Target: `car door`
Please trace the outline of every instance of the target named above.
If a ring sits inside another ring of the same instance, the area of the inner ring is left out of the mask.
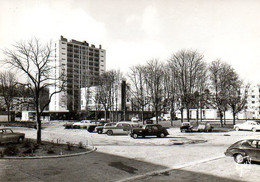
[[[116,134],[122,134],[125,132],[123,131],[124,129],[123,123],[119,123],[117,126],[117,128],[116,126],[114,130],[113,128],[113,133]]]
[[[252,148],[253,146],[252,153],[252,160],[260,161],[260,140],[254,140],[251,142]]]
[[[249,141],[244,141],[241,145],[242,148],[250,159],[254,161],[257,159],[256,156],[256,141],[254,140],[247,140]]]
[[[14,137],[13,134],[13,132],[12,131],[8,129],[4,129],[3,132],[2,138],[4,142],[5,143],[12,142]]]
[[[152,135],[158,135],[159,131],[159,130],[158,126],[152,126]]]
[[[123,125],[123,129],[122,134],[128,134],[131,128],[131,125],[130,124],[124,123]]]
[[[152,126],[151,125],[147,125],[149,126],[146,126],[146,135],[151,136],[149,135],[153,135],[152,132],[153,134],[152,130]]]
[[[247,130],[251,130],[253,125],[253,123],[252,122],[248,122],[245,126],[246,131]]]

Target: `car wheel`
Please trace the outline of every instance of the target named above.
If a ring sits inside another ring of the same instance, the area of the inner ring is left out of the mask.
[[[239,127],[235,127],[235,130],[238,131],[239,131]]]
[[[164,138],[165,136],[164,132],[163,134],[162,132],[160,135],[161,138]]]
[[[243,155],[241,154],[236,154],[234,157],[235,162],[239,164],[240,164],[244,163],[245,159]]]
[[[138,135],[135,133],[132,135],[134,139],[138,138]]]
[[[98,134],[102,134],[102,130],[98,130],[97,132]]]
[[[23,137],[19,137],[17,143],[21,144],[22,142],[23,144],[24,138]]]
[[[112,130],[108,130],[107,133],[107,135],[113,135],[113,131]]]
[[[252,128],[252,131],[255,132],[256,132],[256,128]]]

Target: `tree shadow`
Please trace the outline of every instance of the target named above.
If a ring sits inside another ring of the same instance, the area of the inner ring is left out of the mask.
[[[90,182],[99,181],[115,181],[127,179],[131,180],[134,177],[133,181],[199,181],[197,182],[206,181],[214,181],[235,182],[236,180],[226,178],[212,175],[199,172],[195,172],[182,169],[178,169],[172,170],[163,165],[163,163],[160,165],[135,159],[113,155],[96,151],[85,155],[70,157],[66,158],[50,159],[20,160],[6,160],[0,162],[6,166],[1,169],[0,177],[1,181],[63,181],[61,182],[86,181]],[[145,174],[148,175],[141,176]]]

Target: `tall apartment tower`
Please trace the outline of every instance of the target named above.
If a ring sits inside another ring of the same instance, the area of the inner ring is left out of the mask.
[[[106,69],[106,52],[100,44],[98,48],[92,44],[91,45],[85,41],[81,42],[73,39],[69,41],[61,35],[61,39],[55,44],[54,61],[54,74],[57,79],[63,74],[66,81],[65,86],[65,91],[54,95],[51,100],[49,108],[50,111],[76,111],[80,110],[80,89],[83,87],[87,87],[96,85],[98,76],[103,73]],[[60,81],[56,81],[56,85],[50,88],[50,93],[58,89],[58,84],[62,84]]]

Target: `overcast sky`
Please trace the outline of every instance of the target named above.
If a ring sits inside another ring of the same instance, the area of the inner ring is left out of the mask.
[[[28,39],[34,36],[39,38],[43,41],[51,40],[58,40],[61,35],[69,39],[83,40],[96,45],[102,44],[103,48],[107,50],[107,69],[118,68],[127,73],[129,67],[136,64],[143,63],[152,58],[158,58],[163,61],[168,59],[172,53],[182,49],[194,49],[205,55],[205,61],[209,62],[220,59],[229,63],[235,68],[242,78],[253,83],[259,83],[260,71],[260,1],[256,0],[153,0],[37,0],[0,0],[0,49],[11,46],[15,41],[24,40]],[[0,53],[0,60],[3,59],[2,53]]]

